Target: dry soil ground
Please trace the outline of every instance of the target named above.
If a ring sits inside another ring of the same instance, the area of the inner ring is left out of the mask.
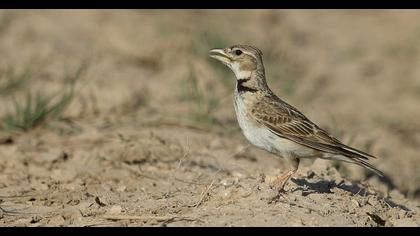
[[[323,11],[319,10],[239,11],[221,10],[217,11],[59,10],[9,10],[0,12],[0,116],[0,226],[13,226],[288,226],[420,226],[420,161],[419,156],[420,134],[420,11]],[[378,156],[372,163],[387,174],[387,178],[381,179],[353,165],[324,161],[305,161],[286,189],[288,193],[276,201],[272,200],[274,192],[267,186],[267,180],[287,169],[284,162],[263,151],[250,146],[241,134],[234,115],[233,104],[234,75],[221,65],[208,59],[207,52],[210,48],[227,46],[238,43],[251,44],[263,49],[269,84],[278,95],[297,107],[311,119],[348,144]],[[43,99],[37,99],[54,95],[47,108],[67,92],[72,83],[75,88],[63,110],[32,112]],[[15,108],[29,106],[33,109],[16,113]]]

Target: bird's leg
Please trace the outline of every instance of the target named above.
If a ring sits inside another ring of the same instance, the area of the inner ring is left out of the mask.
[[[271,187],[275,189],[280,193],[280,192],[284,191],[284,187],[293,174],[298,170],[299,163],[299,159],[291,156],[286,158],[291,165],[291,169],[285,173],[279,176],[273,181],[270,184]]]

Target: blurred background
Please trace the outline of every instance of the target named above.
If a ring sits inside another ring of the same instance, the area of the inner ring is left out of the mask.
[[[234,76],[228,69],[208,57],[208,49],[236,44],[252,44],[263,51],[268,84],[277,95],[298,108],[312,120],[329,131],[345,143],[378,156],[372,163],[389,175],[388,185],[399,190],[409,198],[420,198],[420,50],[420,11],[410,10],[1,10],[0,15],[0,152],[0,171],[12,174],[14,165],[5,164],[7,160],[24,156],[27,165],[51,148],[63,146],[83,134],[86,138],[92,133],[101,135],[101,130],[132,125],[134,130],[164,126],[171,126],[175,136],[182,140],[182,132],[176,134],[176,127],[185,127],[210,135],[211,140],[234,141],[247,145],[236,122],[233,106]],[[339,163],[332,163],[343,175],[356,180],[363,180],[371,175],[356,167]],[[93,142],[85,151],[85,156],[98,143]],[[43,146],[27,151],[28,145]],[[256,156],[271,156],[258,151]],[[3,182],[3,187],[11,185]]]

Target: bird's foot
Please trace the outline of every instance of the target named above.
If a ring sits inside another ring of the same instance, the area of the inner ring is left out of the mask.
[[[272,181],[269,184],[269,186],[273,189],[277,190],[280,193],[285,193],[285,192],[284,188],[286,184],[290,177],[290,174],[289,176],[288,173],[286,175],[282,175],[277,177]]]
[[[270,204],[284,201],[284,200],[288,201],[289,200],[286,195],[288,193],[283,189],[279,191],[278,190],[276,195],[269,199],[268,203]]]
[[[284,188],[289,178],[289,177],[284,175],[282,176],[276,177],[274,180],[269,183],[270,188],[276,191],[276,195],[269,199],[269,203],[274,203],[279,202],[283,200],[285,200],[287,201],[286,193],[287,195],[287,193]]]

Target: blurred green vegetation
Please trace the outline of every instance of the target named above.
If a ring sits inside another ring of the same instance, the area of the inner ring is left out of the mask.
[[[47,120],[59,120],[74,98],[74,88],[76,83],[80,78],[82,74],[87,68],[87,63],[83,62],[73,75],[67,73],[64,78],[65,84],[61,91],[58,92],[54,95],[47,95],[38,90],[35,94],[31,91],[25,91],[24,98],[19,100],[13,93],[17,88],[21,88],[25,82],[29,80],[31,75],[27,71],[21,75],[17,76],[12,73],[6,73],[6,75],[10,75],[6,79],[7,82],[0,89],[5,94],[12,95],[13,111],[6,114],[0,120],[2,130],[12,132],[25,132],[45,123]]]
[[[24,71],[19,73],[14,70],[13,68],[10,68],[2,72],[0,72],[0,96],[7,96],[12,94],[16,91],[23,88],[28,81],[30,77],[30,72],[29,68]]]
[[[72,84],[68,90],[69,91],[60,92],[62,95],[58,101],[54,102],[53,100],[55,96],[47,96],[38,92],[34,97],[31,93],[27,93],[25,101],[23,104],[19,103],[14,97],[13,101],[14,107],[14,112],[6,114],[2,119],[3,127],[4,129],[9,130],[27,131],[43,123],[48,119],[58,119],[68,106],[73,99],[74,93]]]

